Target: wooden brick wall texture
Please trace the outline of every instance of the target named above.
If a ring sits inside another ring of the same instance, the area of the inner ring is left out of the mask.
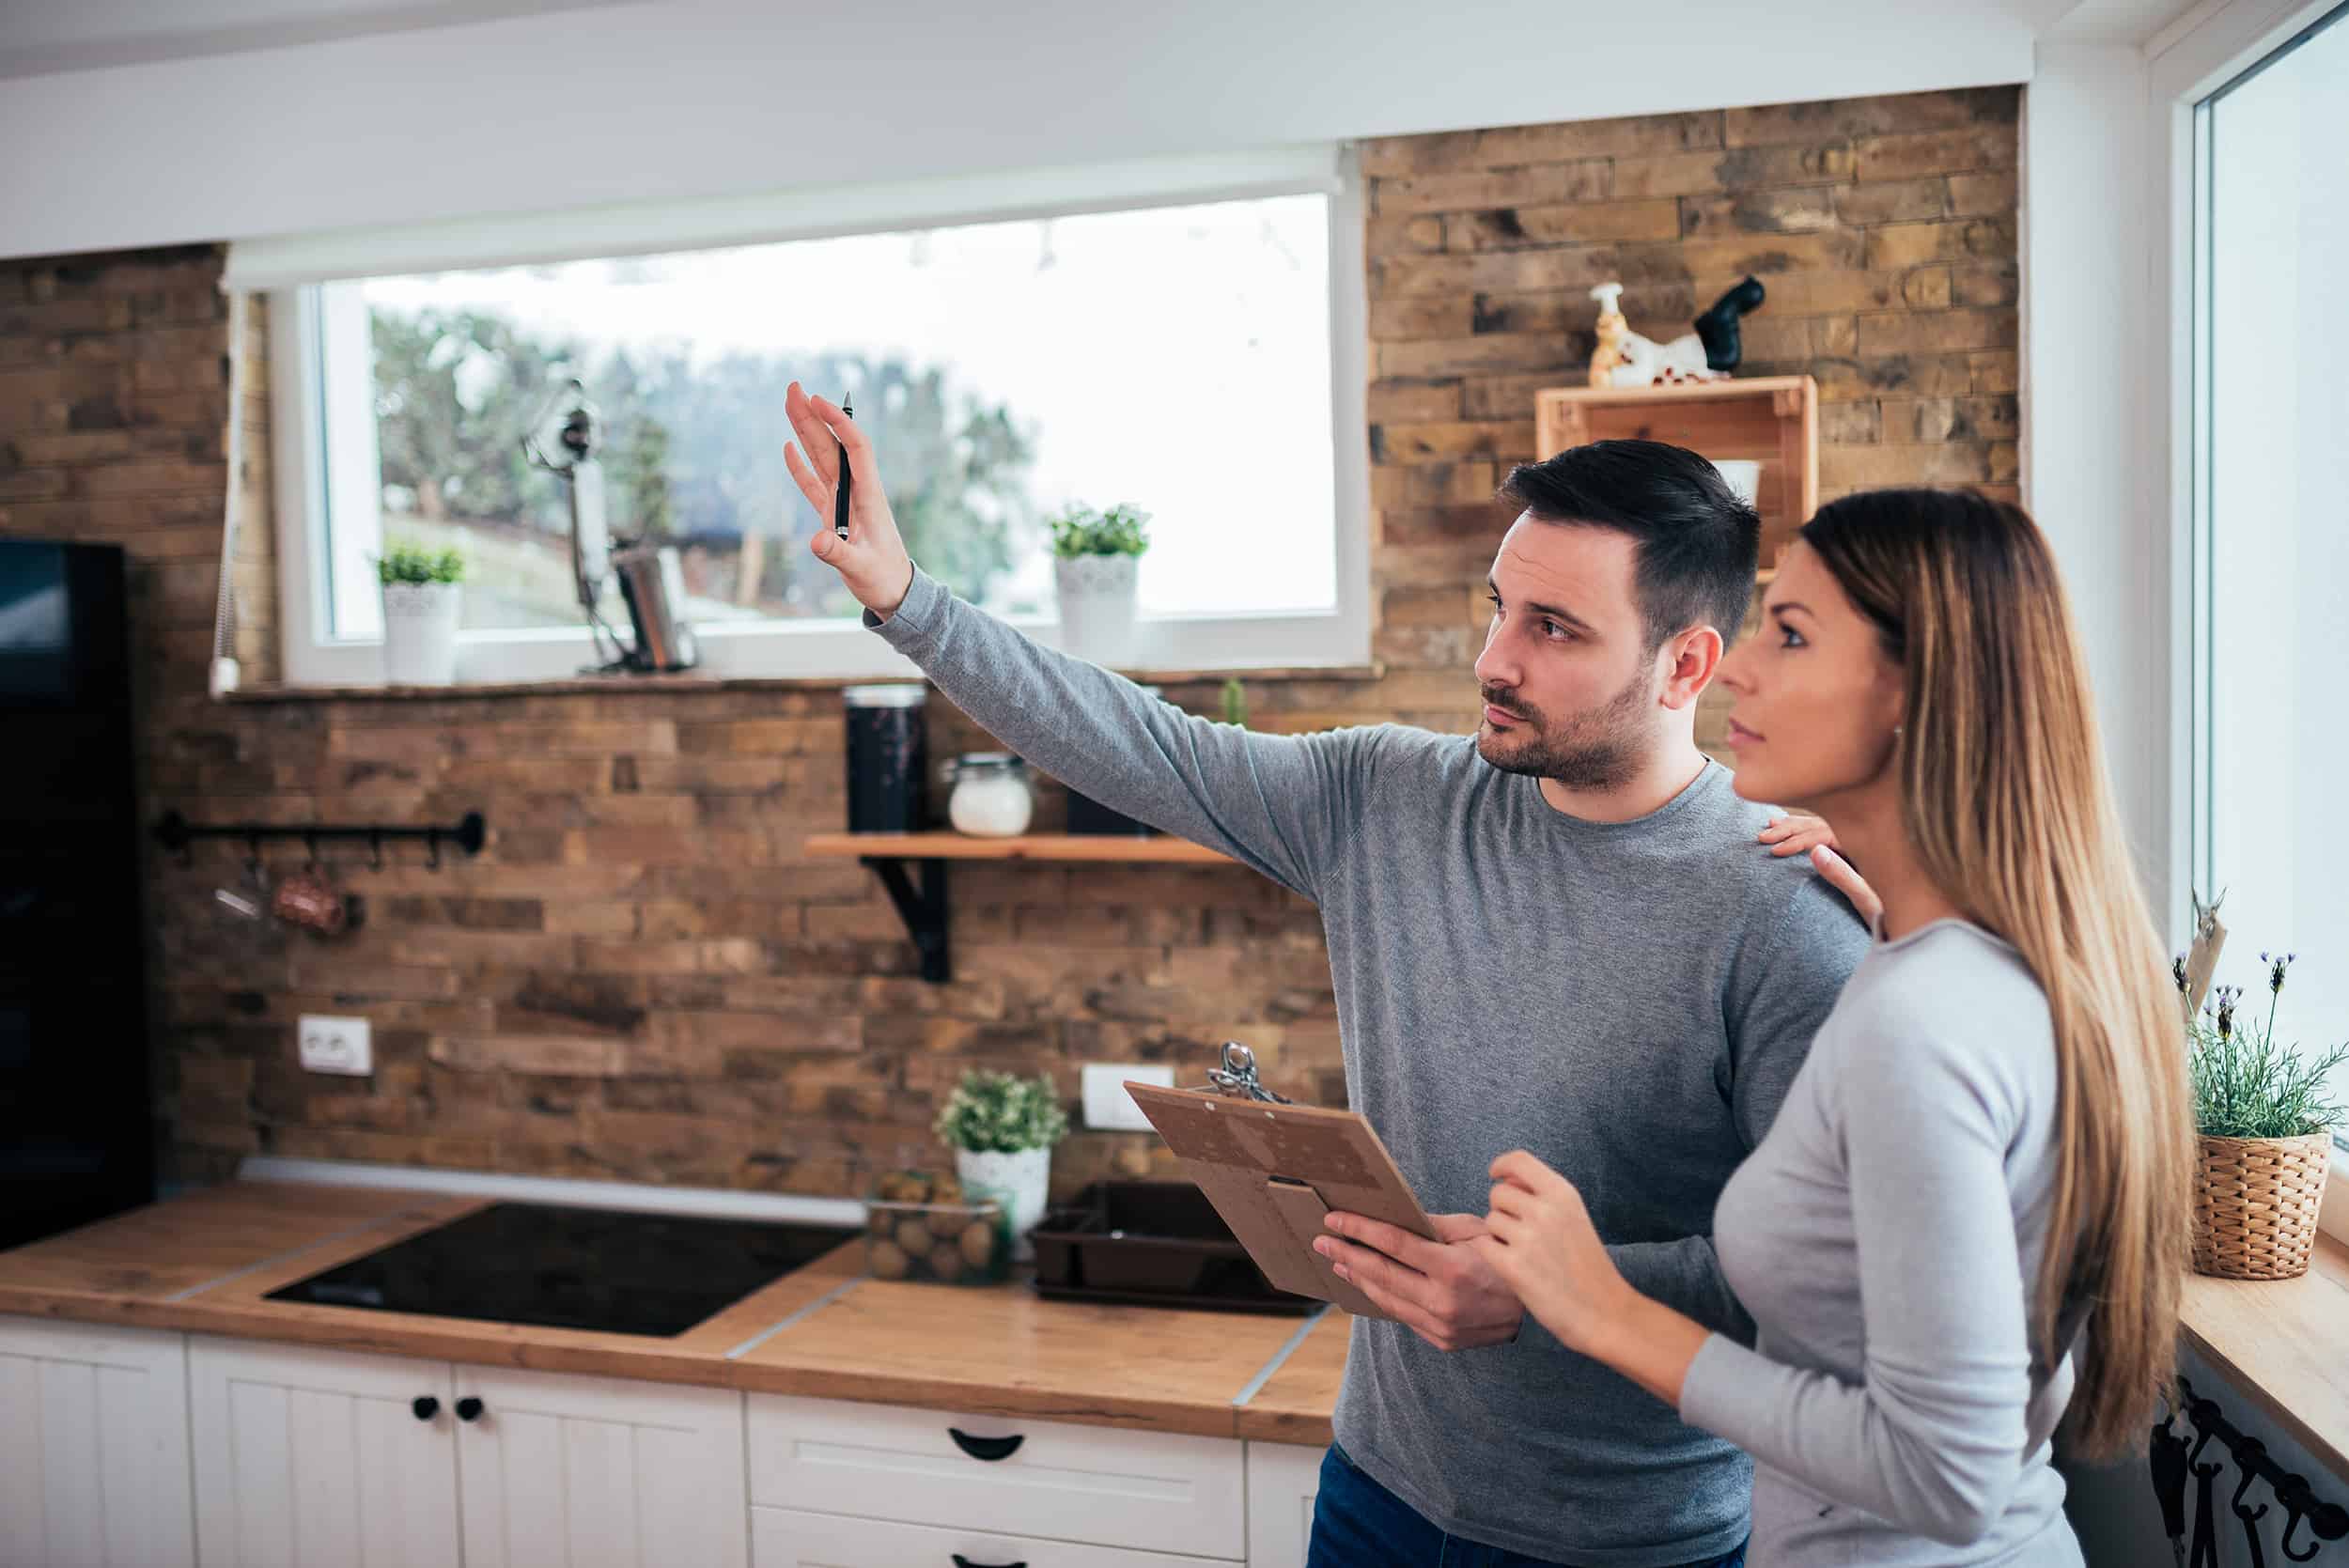
[[[1192,1081],[1225,1037],[1251,1042],[1275,1085],[1300,1096],[1342,1098],[1339,1035],[1316,913],[1240,869],[957,867],[953,984],[921,984],[893,911],[861,867],[806,860],[801,839],[844,820],[840,702],[832,688],[214,705],[204,693],[232,416],[246,426],[245,490],[267,516],[266,321],[231,345],[214,247],[0,264],[0,532],[120,542],[134,558],[144,800],[203,819],[446,819],[480,808],[494,829],[488,854],[432,874],[412,855],[333,865],[369,906],[364,931],[333,944],[219,916],[209,890],[243,875],[239,851],[214,846],[187,867],[151,856],[148,888],[162,1131],[174,1172],[209,1178],[256,1152],[842,1194],[861,1192],[876,1169],[939,1157],[927,1130],[938,1099],[966,1065],[1050,1072],[1073,1101],[1082,1061],[1172,1061]],[[1368,143],[1372,515],[1373,562],[1382,679],[1257,682],[1251,694],[1259,727],[1292,730],[1389,718],[1458,731],[1471,723],[1483,576],[1507,518],[1491,494],[1511,463],[1533,457],[1532,391],[1577,378],[1592,344],[1592,284],[1620,278],[1633,325],[1666,336],[1748,271],[1765,277],[1770,303],[1746,322],[1747,374],[1810,372],[1822,384],[1824,493],[1890,483],[1975,484],[2012,497],[2016,474],[2016,88],[1441,133]],[[366,1081],[303,1075],[294,1064],[293,1018],[321,1009],[370,1017],[379,1070]],[[270,530],[252,528],[236,553],[248,680],[274,671]],[[1155,1138],[1078,1132],[1056,1160],[1056,1187],[1155,1168]],[[941,703],[934,755],[987,743]],[[241,351],[252,378],[241,408],[228,408],[227,356]],[[1212,683],[1167,693],[1213,713]]]

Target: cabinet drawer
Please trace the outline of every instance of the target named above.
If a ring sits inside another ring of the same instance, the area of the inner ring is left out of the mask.
[[[888,1405],[753,1394],[748,1406],[751,1501],[771,1507],[990,1532],[1021,1540],[1043,1539],[1239,1560],[1246,1553],[1243,1446],[1234,1439],[1134,1432],[1013,1418],[963,1416]]]
[[[766,1507],[752,1508],[752,1568],[1204,1568],[1198,1557],[1128,1550],[965,1529],[844,1517]]]

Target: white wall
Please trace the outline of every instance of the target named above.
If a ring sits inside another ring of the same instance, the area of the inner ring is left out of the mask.
[[[2025,103],[2022,202],[2024,479],[2027,504],[2059,552],[2095,685],[2103,738],[2122,810],[2156,913],[2167,919],[2173,904],[2171,661],[2172,624],[2160,349],[2166,337],[2155,280],[2158,147],[2151,146],[2148,75],[2141,51],[2124,43],[2041,44]]]
[[[1920,8],[1866,0],[1782,0],[1765,14],[1725,0],[1566,8],[1520,0],[1358,0],[1349,7],[1210,0],[1164,7],[1034,0],[1008,7],[904,0],[820,8],[733,0],[667,0],[0,82],[0,256],[309,232],[443,218],[1278,145],[1358,136],[2018,82],[2031,70],[2030,22],[1992,0]]]

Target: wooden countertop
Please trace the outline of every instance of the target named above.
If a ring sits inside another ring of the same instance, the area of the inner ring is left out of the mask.
[[[1333,1308],[1320,1316],[1301,1342],[1238,1410],[1238,1436],[1246,1439],[1326,1447],[1332,1441],[1331,1418],[1345,1367],[1353,1318]]]
[[[977,1289],[879,1281],[863,1276],[861,1238],[756,1292],[679,1336],[664,1339],[266,1300],[270,1291],[484,1206],[489,1199],[358,1188],[242,1182],[194,1193],[0,1254],[0,1312],[210,1333],[463,1362],[915,1405],[958,1413],[1031,1416],[1087,1424],[1299,1443],[1327,1443],[1336,1375],[1324,1376],[1329,1397],[1315,1409],[1315,1382],[1283,1364],[1301,1326],[1298,1317],[1047,1302],[1020,1284]],[[1327,1318],[1294,1349],[1304,1356],[1327,1332]],[[1279,1404],[1257,1419],[1245,1408],[1270,1392]]]
[[[2244,1281],[2192,1276],[2186,1284],[2183,1312],[2185,1338],[2203,1358],[2236,1383],[2272,1419],[2338,1476],[2349,1481],[2349,1248],[2329,1236],[2321,1236],[2310,1273],[2293,1281]],[[2200,1390],[2212,1393],[2225,1404],[2225,1390]]]

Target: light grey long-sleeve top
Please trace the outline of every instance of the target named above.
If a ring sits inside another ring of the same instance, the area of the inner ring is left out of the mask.
[[[1550,808],[1534,778],[1496,771],[1469,738],[1385,724],[1294,737],[1264,734],[1189,716],[1112,674],[1046,649],[920,574],[881,633],[980,724],[1044,770],[1112,807],[1232,855],[1320,906],[1352,1107],[1369,1118],[1428,1212],[1485,1213],[1494,1157],[1524,1146],[1574,1179],[1626,1278],[1705,1324],[1745,1337],[1751,1327],[1722,1282],[1708,1231],[1722,1182],[1761,1139],[1813,1033],[1867,943],[1866,930],[1801,860],[1773,860],[1753,838],[1767,814],[1734,795],[1727,771],[1712,766],[1651,816],[1621,824],[1581,821]],[[1726,1556],[1746,1535],[1750,1464],[1730,1443],[1684,1424],[1670,1406],[1528,1322],[1515,1343],[1445,1354],[1393,1322],[1357,1320],[1334,1426],[1354,1462],[1452,1535],[1582,1568],[1658,1568]]]
[[[1729,1182],[1716,1214],[1717,1247],[1727,1279],[1758,1325],[1754,1348],[1712,1335],[1686,1374],[1682,1417],[1736,1443],[1755,1458],[1751,1568],[1851,1564],[2075,1568],[2081,1560],[2047,1443],[2074,1386],[2070,1357],[2036,1374],[2027,1327],[2046,1241],[2056,1164],[2057,1068],[2046,994],[2013,947],[1970,924],[1946,919],[1871,948],[1821,1031],[1766,1139]]]

